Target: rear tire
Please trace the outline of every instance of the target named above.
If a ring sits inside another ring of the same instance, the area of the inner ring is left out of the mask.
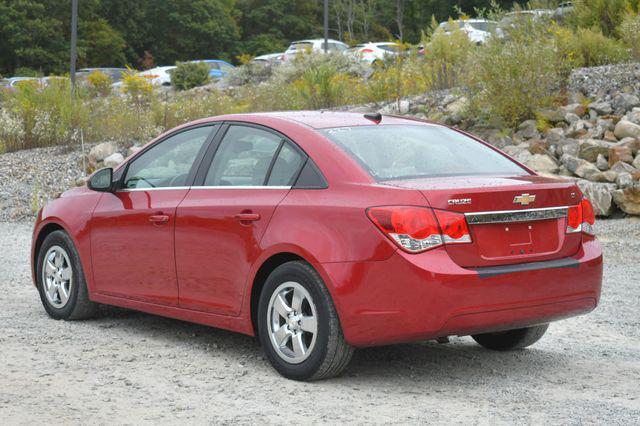
[[[292,261],[279,266],[269,275],[261,292],[257,317],[259,338],[266,357],[277,371],[286,378],[297,380],[318,380],[337,376],[346,368],[353,354],[353,349],[345,340],[335,307],[328,291],[318,273],[307,263],[300,261]]]
[[[44,240],[38,253],[36,268],[36,277],[37,287],[44,307],[49,316],[55,319],[76,320],[88,318],[94,315],[98,309],[98,304],[89,300],[83,268],[79,256],[71,239],[66,232],[58,230],[51,233]]]
[[[480,345],[488,349],[501,351],[505,351],[524,348],[529,346],[535,343],[542,338],[548,328],[549,324],[543,324],[543,325],[511,330],[500,332],[472,335],[472,338]]]

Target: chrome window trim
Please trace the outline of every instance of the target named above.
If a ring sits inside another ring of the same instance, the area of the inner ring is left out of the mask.
[[[248,186],[246,185],[244,186],[186,186],[147,188],[125,188],[119,189],[115,192],[134,192],[145,191],[168,190],[211,189],[261,189],[284,190],[290,190],[293,186],[264,186],[266,185]]]
[[[251,186],[253,185],[234,186],[230,185],[218,186],[208,186],[192,186],[191,189],[271,189],[284,190],[288,190],[292,188],[291,186],[275,186],[259,185]]]
[[[496,211],[480,212],[464,213],[469,225],[498,223],[521,222],[555,219],[563,218],[567,216],[569,207],[565,206],[561,207],[539,208],[533,209]]]

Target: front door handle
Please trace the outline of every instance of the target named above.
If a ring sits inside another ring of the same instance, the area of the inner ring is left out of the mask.
[[[251,213],[247,212],[245,213],[240,213],[235,215],[234,218],[242,224],[248,224],[248,223],[260,220],[261,216],[257,213]]]
[[[149,222],[156,224],[164,224],[168,222],[169,220],[169,216],[167,215],[157,214],[159,215],[151,215],[149,218]]]

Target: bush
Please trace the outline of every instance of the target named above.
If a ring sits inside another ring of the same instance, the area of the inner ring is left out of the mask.
[[[17,67],[14,72],[14,76],[25,77],[41,77],[42,73],[36,70],[26,67]]]
[[[123,93],[128,95],[137,102],[140,103],[148,101],[153,92],[153,86],[149,80],[135,71],[135,70],[130,69],[123,75],[122,86]]]
[[[630,57],[628,50],[623,43],[618,40],[604,36],[599,30],[595,30],[580,28],[574,33],[569,30],[565,30],[569,34],[565,37],[556,38],[558,49],[567,59],[570,59],[570,65],[574,67],[589,67],[622,62],[628,60]]]
[[[621,38],[631,49],[631,54],[634,60],[640,60],[640,14],[627,13],[618,29],[618,32]]]
[[[624,16],[630,11],[637,13],[640,7],[640,0],[576,0],[574,3],[574,11],[572,21],[575,26],[581,28],[589,28],[599,30],[606,36],[613,36],[620,22],[622,22]]]
[[[186,90],[207,84],[209,81],[209,76],[210,68],[205,62],[185,62],[181,63],[179,62],[171,75],[171,84],[178,90]]]
[[[106,74],[96,69],[87,76],[87,81],[90,92],[95,96],[106,96],[110,94],[111,90],[111,86],[113,83],[112,79]]]
[[[450,88],[456,86],[460,76],[463,72],[470,55],[476,46],[472,43],[464,32],[457,30],[448,35],[444,33],[442,29],[436,29],[429,40],[423,36],[423,44],[425,47],[425,70],[429,76],[432,88]]]
[[[543,27],[529,25],[511,33],[509,38],[505,40],[494,39],[473,53],[467,75],[467,82],[470,93],[472,110],[494,125],[514,127],[523,120],[534,116],[535,111],[551,106],[557,99],[562,67],[554,46],[549,40]]]

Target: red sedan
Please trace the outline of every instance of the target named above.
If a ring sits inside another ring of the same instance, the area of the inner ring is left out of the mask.
[[[574,183],[541,177],[494,148],[469,135],[441,125],[399,117],[327,112],[289,112],[222,116],[192,122],[161,135],[114,170],[105,168],[94,173],[86,186],[67,191],[39,211],[33,237],[32,260],[33,277],[46,312],[55,319],[80,319],[90,316],[99,304],[115,305],[258,336],[268,360],[285,377],[302,380],[326,378],[340,373],[348,364],[354,348],[470,334],[481,346],[496,350],[523,348],[539,340],[550,322],[592,311],[599,301],[602,277],[602,252],[593,232],[594,214],[591,205]]]

